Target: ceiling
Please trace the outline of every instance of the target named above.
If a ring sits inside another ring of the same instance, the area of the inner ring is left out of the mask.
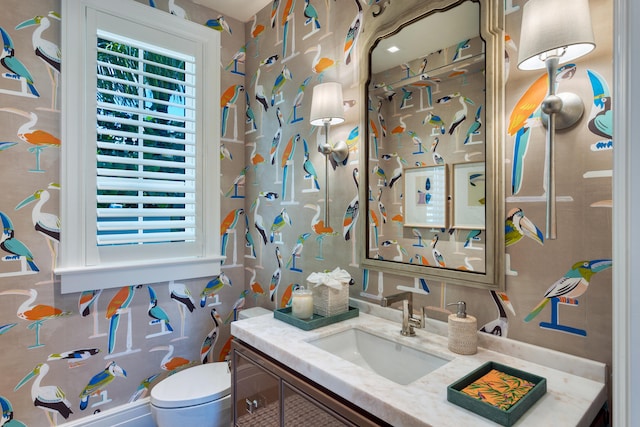
[[[255,14],[266,6],[271,3],[272,0],[192,0],[194,3],[202,5],[212,9],[224,16],[233,18],[242,22],[250,21]]]
[[[433,14],[402,28],[402,30],[389,37],[380,40],[372,54],[371,63],[371,70],[374,74],[425,56],[444,47],[452,46],[463,40],[475,37],[480,34],[479,23],[479,4],[474,2],[466,2],[456,7],[443,12]],[[390,53],[386,50],[391,46],[398,46],[400,50],[394,53]]]

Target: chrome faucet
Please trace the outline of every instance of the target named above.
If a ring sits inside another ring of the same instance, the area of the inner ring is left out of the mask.
[[[415,336],[415,327],[422,328],[424,323],[424,308],[421,309],[421,317],[417,318],[413,317],[413,304],[412,299],[413,293],[407,291],[381,298],[381,307],[388,307],[395,303],[402,301],[403,305],[403,315],[401,335],[406,336]]]

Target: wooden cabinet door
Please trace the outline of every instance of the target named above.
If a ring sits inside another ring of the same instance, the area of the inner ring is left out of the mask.
[[[284,427],[316,426],[331,427],[357,427],[356,425],[348,421],[330,409],[285,381],[284,380],[282,386],[283,408],[283,423]]]
[[[335,394],[271,358],[236,339],[232,340],[232,393],[234,426],[239,427],[319,427],[390,427],[390,425],[344,400]]]
[[[281,418],[280,409],[280,378],[241,353],[233,350],[233,388],[232,392],[234,425],[238,427],[279,427]]]

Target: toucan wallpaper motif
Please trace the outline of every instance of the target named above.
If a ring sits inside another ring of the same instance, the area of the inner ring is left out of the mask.
[[[220,276],[170,283],[132,283],[126,287],[62,295],[53,272],[60,244],[60,145],[60,75],[64,58],[60,52],[61,4],[59,0],[4,0],[0,26],[3,48],[0,58],[0,175],[2,181],[0,257],[0,426],[50,426],[77,419],[147,397],[151,388],[172,372],[205,362],[225,360],[230,349],[229,325],[243,309],[254,305],[274,309],[289,305],[292,290],[304,284],[309,273],[342,267],[352,275],[351,297],[371,300],[404,287],[415,291],[417,304],[442,309],[446,303],[462,299],[478,319],[480,331],[611,363],[611,261],[612,73],[612,1],[590,1],[597,48],[590,54],[557,70],[557,90],[576,92],[585,103],[585,114],[575,127],[557,133],[558,241],[544,239],[544,133],[539,108],[546,91],[545,71],[520,71],[516,68],[521,10],[526,0],[505,0],[506,37],[505,176],[506,292],[492,292],[369,271],[359,267],[359,249],[364,239],[355,232],[358,221],[385,223],[402,229],[403,215],[386,201],[393,191],[403,192],[403,178],[393,175],[402,160],[391,144],[400,143],[430,164],[448,160],[442,145],[434,145],[432,131],[448,133],[456,111],[466,107],[466,119],[457,134],[461,142],[482,138],[482,127],[472,130],[473,124],[484,120],[480,95],[451,92],[446,117],[388,117],[383,128],[378,120],[361,127],[359,112],[359,40],[367,22],[398,3],[367,0],[275,0],[244,24],[189,0],[136,0],[143,4],[206,26],[221,33],[220,117],[221,129],[221,250],[226,256]],[[331,140],[345,140],[351,153],[343,164],[331,164],[326,178],[323,158],[316,146],[325,139],[324,130],[308,124],[313,86],[336,80],[343,86],[345,122],[330,128]],[[367,134],[389,133],[379,152],[379,169],[370,170],[358,161]],[[363,212],[364,203],[358,200],[358,185],[369,172],[382,182],[370,196],[381,203],[372,212]],[[408,232],[406,238],[430,249],[442,249],[451,237],[445,229],[437,239]],[[398,256],[398,243],[379,235],[378,248],[384,256]],[[399,253],[413,262],[447,262],[429,251],[425,255]],[[420,99],[400,90],[390,108],[402,108]],[[325,177],[330,185],[329,222],[324,221]],[[470,232],[459,240],[479,245],[483,237]],[[401,121],[411,126],[393,133]]]

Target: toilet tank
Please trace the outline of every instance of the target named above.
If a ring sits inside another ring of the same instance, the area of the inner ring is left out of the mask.
[[[270,310],[266,309],[262,307],[253,307],[247,309],[241,310],[238,314],[238,320],[246,319],[248,318],[260,316],[266,314],[270,314],[274,313]]]

